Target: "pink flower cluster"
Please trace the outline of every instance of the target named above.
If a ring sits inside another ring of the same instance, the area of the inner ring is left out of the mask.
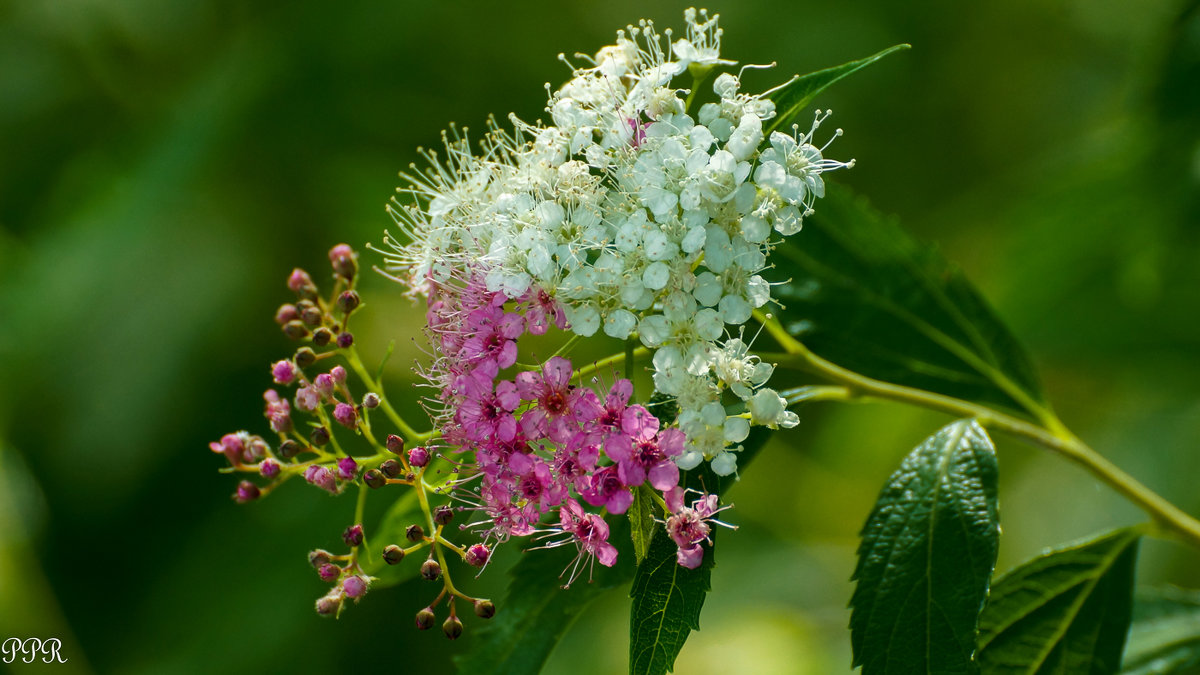
[[[673,458],[682,454],[686,436],[676,428],[662,428],[658,419],[642,405],[630,405],[631,381],[619,378],[603,398],[590,387],[573,384],[576,372],[568,359],[556,356],[544,361],[538,370],[522,371],[509,378],[500,375],[518,361],[517,341],[524,333],[543,334],[551,323],[566,329],[561,306],[543,291],[534,288],[518,299],[487,290],[481,275],[475,274],[460,285],[434,284],[427,312],[427,325],[440,355],[426,374],[439,393],[431,409],[446,445],[474,454],[474,474],[460,482],[460,489],[478,478],[478,484],[467,498],[485,514],[485,539],[500,540],[532,534],[545,514],[558,510],[558,524],[551,532],[566,532],[584,555],[593,555],[604,565],[614,564],[617,550],[607,542],[608,528],[599,515],[585,512],[579,501],[615,514],[625,513],[633,500],[632,489],[644,483],[664,492],[677,486],[680,472]]]

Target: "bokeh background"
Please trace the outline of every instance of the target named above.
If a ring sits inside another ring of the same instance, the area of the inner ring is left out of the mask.
[[[568,76],[556,54],[596,50],[620,27],[643,16],[680,27],[682,2],[307,1],[28,0],[0,2],[0,636],[61,637],[67,672],[212,673],[450,670],[450,654],[469,646],[472,624],[458,643],[412,629],[412,615],[430,598],[415,584],[374,592],[336,622],[318,619],[311,604],[326,588],[306,566],[305,551],[335,545],[354,505],[292,484],[263,503],[238,508],[207,442],[235,429],[267,430],[260,414],[269,363],[291,349],[271,319],[293,265],[323,271],[331,244],[380,242],[398,172],[451,121],[479,128],[489,113],[540,117],[545,84]],[[1029,349],[1064,420],[1099,450],[1192,513],[1200,514],[1200,50],[1200,12],[1174,0],[1018,0],[1004,3],[740,1],[721,8],[725,54],[742,62],[782,64],[747,79],[765,90],[788,75],[842,63],[903,41],[914,47],[844,81],[817,101],[846,132],[830,153],[859,163],[837,176],[962,265]],[[846,608],[857,531],[898,458],[948,420],[897,406],[816,404],[800,410],[802,426],[779,437],[730,493],[740,531],[724,537],[701,627],[679,657],[678,673],[837,673],[850,671]],[[1052,545],[1141,517],[1075,466],[1001,437],[1002,570]],[[618,591],[589,608],[554,654],[546,672],[611,673],[624,671],[628,600]],[[406,401],[418,314],[382,279],[370,276],[359,340],[378,358],[390,338],[398,342],[387,381]],[[1169,543],[1147,542],[1138,575],[1142,582],[1200,586],[1199,554]],[[500,597],[505,574],[493,569],[475,587]]]

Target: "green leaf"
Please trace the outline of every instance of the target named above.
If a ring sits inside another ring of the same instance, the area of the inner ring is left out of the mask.
[[[711,587],[711,570],[714,565],[714,550],[707,550],[699,569],[688,569],[678,565],[676,557],[677,547],[662,527],[655,532],[647,558],[638,566],[631,592],[633,600],[631,611],[630,673],[634,675],[658,675],[673,670],[675,659],[691,631],[699,629],[699,616],[707,593]]]
[[[816,213],[807,219],[804,231],[789,238],[774,251],[775,266],[789,276],[772,293],[784,308],[778,314],[783,327],[813,352],[841,366],[873,378],[1019,412],[1043,422],[1053,417],[1027,356],[999,319],[959,270],[946,262],[935,250],[917,243],[894,222],[885,218],[845,190],[831,186],[827,197],[816,204]]]
[[[796,75],[793,79],[768,93],[767,97],[774,101],[776,106],[777,116],[766,132],[769,136],[770,131],[780,127],[787,128],[802,111],[819,93],[839,80],[875,62],[892,53],[911,48],[909,44],[899,44],[865,58],[822,70],[802,76]]]
[[[643,484],[634,491],[634,500],[631,505],[628,512],[631,528],[631,536],[637,563],[640,564],[646,556],[652,539],[657,528],[654,518],[655,513],[658,509],[653,488],[648,484]]]
[[[371,556],[360,561],[363,569],[367,574],[376,578],[371,586],[378,588],[396,585],[417,576],[421,561],[405,559],[396,565],[388,565],[383,561],[382,551],[388,544],[408,545],[405,535],[406,528],[413,523],[420,523],[423,517],[415,489],[407,489],[404,494],[395,501],[382,518],[377,528],[366,532]]]
[[[706,596],[711,587],[711,570],[715,564],[716,532],[712,532],[713,546],[707,549],[700,567],[694,570],[681,567],[677,562],[677,547],[662,527],[655,529],[646,557],[639,564],[630,593],[632,598],[630,628],[630,673],[634,675],[659,675],[673,669],[675,660],[692,630],[699,630],[699,616]],[[688,488],[721,494],[735,482],[735,476],[718,477],[712,472],[706,463],[695,469],[684,473],[681,484]],[[767,430],[756,426],[744,443],[739,456],[739,466],[743,471],[763,447],[771,433]]]
[[[1125,675],[1168,675],[1200,672],[1200,592],[1167,587],[1160,589],[1148,589],[1137,592],[1133,612],[1134,616],[1124,653],[1121,673]]]
[[[481,629],[472,631],[473,644],[470,651],[454,658],[460,672],[487,673],[538,673],[552,649],[572,622],[588,604],[601,594],[624,584],[633,576],[633,567],[628,560],[632,553],[628,521],[624,516],[609,516],[610,540],[618,549],[618,562],[611,568],[595,564],[588,583],[588,572],[568,589],[561,588],[563,571],[572,566],[578,550],[572,545],[527,552],[510,572],[512,579],[505,600],[497,604],[497,616]]]
[[[855,665],[862,665],[863,675],[878,673],[975,673],[978,666],[972,661],[978,617],[984,603],[998,548],[997,468],[993,445],[982,427],[972,420],[958,420],[940,430],[909,454],[886,483],[863,530],[855,578],[858,582],[852,599],[851,631]]]
[[[977,658],[984,674],[1023,675],[1065,674],[1104,675],[1117,673],[1132,613],[1132,589],[1140,528],[1127,528],[1032,559],[1003,577],[994,587],[981,619]]]

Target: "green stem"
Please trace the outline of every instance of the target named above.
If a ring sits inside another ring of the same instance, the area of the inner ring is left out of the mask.
[[[1194,546],[1200,547],[1200,522],[1141,483],[1095,451],[1059,423],[1048,429],[974,403],[918,389],[879,381],[841,367],[818,356],[786,332],[776,319],[755,312],[767,331],[787,352],[780,360],[782,365],[799,367],[841,385],[840,390],[825,390],[826,398],[847,399],[858,395],[897,401],[958,416],[975,418],[983,426],[1005,432],[1055,452],[1080,465],[1151,516],[1165,533],[1173,534]]]
[[[357,351],[353,346],[346,350],[346,358],[347,362],[363,382],[367,385],[368,389],[380,395],[380,407],[409,443],[417,443],[422,436],[405,421],[392,407],[386,396],[382,396],[382,390],[374,378],[369,374],[358,355]]]

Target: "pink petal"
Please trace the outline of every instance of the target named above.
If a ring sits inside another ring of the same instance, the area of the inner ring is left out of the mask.
[[[499,420],[496,426],[496,437],[503,442],[510,442],[515,438],[517,431],[517,421],[512,415],[504,415]]]
[[[686,438],[685,434],[678,429],[673,428],[662,431],[659,435],[658,444],[659,449],[668,457],[673,457],[682,454]]]
[[[603,566],[611,567],[615,564],[618,554],[616,547],[606,542],[596,547],[596,553],[597,559]]]
[[[632,451],[632,441],[628,436],[622,435],[612,435],[604,442],[604,450],[608,457],[614,461],[621,462],[628,460]]]
[[[681,487],[677,485],[665,491],[664,496],[665,502],[669,511],[673,513],[677,513],[682,509],[684,504],[685,490]]]
[[[516,379],[516,386],[523,400],[532,401],[538,399],[544,387],[541,374],[532,372],[522,372],[517,374]]]
[[[703,548],[698,544],[688,548],[680,548],[677,554],[677,561],[679,565],[689,569],[695,569],[699,567],[703,559]]]
[[[658,431],[659,425],[658,419],[642,406],[636,405],[627,409],[622,416],[622,430],[636,439],[643,440],[651,438]]]
[[[678,484],[679,478],[679,467],[673,462],[668,460],[660,462],[652,467],[649,472],[649,476],[650,484],[657,489],[662,490],[667,490]]]
[[[609,499],[606,505],[610,513],[618,515],[625,513],[631,504],[633,499],[632,491],[626,489],[622,489],[613,494]]]
[[[504,343],[500,353],[496,358],[497,364],[501,369],[507,368],[513,365],[517,361],[518,349],[516,343],[510,340]]]
[[[623,407],[627,405],[632,393],[632,382],[627,379],[620,379],[615,382],[606,398],[606,405],[610,407]]]
[[[640,485],[644,482],[646,477],[644,468],[639,464],[631,460],[625,460],[618,463],[618,476],[622,483],[630,487]]]
[[[544,379],[549,388],[554,389],[564,389],[569,383],[573,370],[572,366],[570,361],[562,357],[553,357],[546,362],[543,366]]]
[[[500,404],[505,410],[512,411],[516,409],[520,404],[521,398],[516,385],[512,382],[507,380],[503,380],[496,385],[496,393],[497,399]]]

